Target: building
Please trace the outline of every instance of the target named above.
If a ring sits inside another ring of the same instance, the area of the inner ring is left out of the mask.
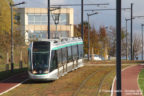
[[[20,8],[16,10],[19,15],[20,19],[20,27],[19,27],[22,32],[22,33],[25,37],[25,42],[28,43],[29,43],[30,40],[33,40],[41,38],[47,38],[48,36],[47,32],[48,26],[47,27],[48,23],[47,8]],[[73,37],[74,35],[74,15],[73,8],[60,8],[62,9],[57,9],[50,12],[51,13],[50,20],[51,25],[50,29],[51,33],[50,34],[51,38],[58,37],[56,36],[63,37]],[[59,14],[59,23],[56,27],[54,20],[56,15],[58,16]]]

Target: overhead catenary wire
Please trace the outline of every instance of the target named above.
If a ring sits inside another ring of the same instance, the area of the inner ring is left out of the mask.
[[[58,4],[60,5],[56,4],[54,4],[50,6],[53,6],[51,7],[56,6],[81,6],[81,4]],[[109,5],[109,3],[100,3],[98,4],[82,4],[85,6],[93,6],[98,5],[96,6],[105,5]]]
[[[88,9],[83,11],[112,11],[117,9],[113,8],[109,8],[107,9]],[[122,10],[130,10],[130,8],[122,8]]]

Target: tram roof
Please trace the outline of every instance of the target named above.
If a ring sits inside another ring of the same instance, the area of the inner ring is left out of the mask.
[[[57,43],[68,42],[66,43],[71,42],[75,42],[73,41],[81,42],[79,41],[83,42],[82,41],[81,37],[75,37],[71,38],[65,38],[53,39],[40,39],[37,41],[35,42],[42,41],[46,41],[54,43]]]

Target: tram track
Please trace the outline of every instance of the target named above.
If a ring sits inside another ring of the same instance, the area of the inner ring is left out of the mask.
[[[58,80],[57,80],[54,82],[48,83],[42,82],[32,82],[28,80],[28,81],[23,84],[17,89],[16,87],[15,91],[9,92],[5,95],[4,96],[10,95],[12,94],[16,94],[16,96],[20,96],[18,95],[23,94],[25,96],[29,96],[33,95],[29,92],[31,92],[37,95],[38,96],[44,96],[49,94],[49,95],[53,94],[54,95],[58,94],[61,95],[68,94],[65,96],[77,96],[81,95],[82,96],[87,92],[86,95],[87,96],[96,96],[96,94],[100,92],[101,86],[102,86],[104,81],[107,76],[106,76],[110,71],[114,69],[114,67],[107,66],[95,67],[97,66],[92,67],[88,66],[84,66],[86,67],[80,68],[80,69],[73,72],[69,73],[69,75],[67,75]],[[40,89],[39,91],[41,92],[37,93],[36,89]],[[23,93],[24,91],[28,91],[28,93]],[[26,90],[21,90],[21,89],[25,89]],[[46,90],[49,89],[48,91]],[[55,87],[52,87],[53,86]],[[88,90],[88,93],[87,91]]]
[[[105,67],[103,68],[98,70],[92,73],[88,76],[87,77],[85,80],[84,79],[80,86],[75,92],[72,96],[78,96],[78,94],[80,93],[80,89],[81,91],[83,87],[84,89],[85,84],[91,79],[95,76],[93,75],[96,75],[96,73],[100,73],[105,71],[106,68]],[[106,77],[110,74],[113,70],[111,71],[107,71],[109,72],[105,75],[101,77],[100,82],[98,85],[98,90],[96,92],[96,96],[98,96],[100,90]],[[91,95],[93,94],[89,95],[89,96],[93,96]]]
[[[99,88],[98,88],[96,96],[99,96],[100,91],[102,88],[104,82],[107,77],[113,72],[115,71],[113,70],[109,72],[104,76],[103,77],[101,80],[100,85],[99,83]]]

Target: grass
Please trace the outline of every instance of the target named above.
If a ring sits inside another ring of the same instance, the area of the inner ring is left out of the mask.
[[[102,81],[106,74],[110,72],[110,71],[115,69],[115,67],[106,67],[104,68],[99,71],[94,75],[93,76],[93,77],[88,80],[82,88],[83,89],[79,90],[79,94],[78,92],[77,96],[97,96],[97,95],[99,91],[99,87]]]
[[[10,52],[4,51],[5,50],[2,51],[1,49],[0,54],[1,58],[0,59],[0,80],[2,80],[14,75],[18,73],[23,72],[27,70],[27,47],[24,48],[19,46],[15,48],[14,51],[14,55],[13,53],[14,57],[14,71],[12,74],[11,72],[6,70],[7,55],[8,52],[9,54],[9,60],[7,61],[10,61],[10,56]],[[22,57],[23,63],[23,69],[19,69],[19,63],[21,55],[20,53],[21,53],[22,50],[22,55],[23,59]],[[10,62],[9,63],[9,71],[11,67],[10,65]]]
[[[22,52],[22,60],[23,60],[23,63],[27,64],[28,61],[27,59],[28,58],[28,54],[27,53],[29,53],[27,52],[27,46],[15,46],[15,48],[14,48],[14,52],[13,52],[13,59],[15,64],[18,64],[20,60],[20,57],[21,57],[21,52]],[[0,58],[0,65],[6,64],[7,62],[10,62],[11,59],[11,53],[10,53],[10,49],[7,49],[7,50],[2,50],[0,49],[0,56],[1,58]],[[7,58],[8,58],[8,61],[7,61]],[[6,51],[9,50],[9,51]],[[8,57],[7,57],[8,56]]]
[[[102,92],[101,91],[98,95],[98,91],[99,87],[101,84],[102,83],[101,89],[99,90],[111,90],[112,81],[113,81],[115,74],[115,66],[85,66],[66,75],[55,81],[51,82],[37,82],[29,81],[23,84],[17,88],[3,95],[4,96],[20,96],[18,95],[25,96],[110,96],[110,93]],[[103,83],[102,84],[103,78],[106,76]],[[128,66],[123,66],[123,68],[127,67]]]
[[[6,64],[0,64],[0,73],[2,71],[6,71]],[[19,69],[19,64],[14,64],[14,69]],[[27,68],[27,64],[23,64],[23,68]],[[9,71],[11,67],[9,63]]]
[[[105,60],[101,61],[91,61],[88,63],[93,64],[116,64],[116,60]],[[133,61],[129,60],[122,60],[122,64],[140,64],[144,63],[144,61],[138,60],[131,60]],[[85,62],[88,62],[86,59]]]
[[[115,74],[115,70],[112,71],[108,74],[107,75],[104,81],[103,82],[102,86],[100,90],[101,90],[98,95],[99,96],[110,96],[111,93],[110,93],[112,86],[113,81]],[[104,91],[109,91],[107,92]]]
[[[144,69],[140,72],[139,77],[139,78],[138,82],[140,87],[142,91],[143,96],[144,96]]]
[[[78,93],[75,96],[96,96],[98,88],[99,85],[102,79],[105,75],[106,74],[110,71],[116,68],[114,67],[102,67],[86,66],[84,67],[79,69],[72,72],[71,72],[63,77],[62,77],[58,80],[51,82],[35,82],[29,81],[24,84],[23,84],[17,88],[3,95],[6,96],[40,96],[74,96],[78,89],[79,89]],[[89,79],[83,84],[83,85],[81,89],[80,87],[82,84],[87,78]],[[94,73],[95,71],[95,73],[92,78],[88,78],[89,76]]]
[[[110,96],[111,93],[110,93],[112,86],[113,80],[115,76],[115,72],[116,70],[115,69],[113,70],[112,71],[108,73],[103,82],[102,86],[98,95],[99,96]],[[129,66],[122,66],[122,69],[127,67]]]

